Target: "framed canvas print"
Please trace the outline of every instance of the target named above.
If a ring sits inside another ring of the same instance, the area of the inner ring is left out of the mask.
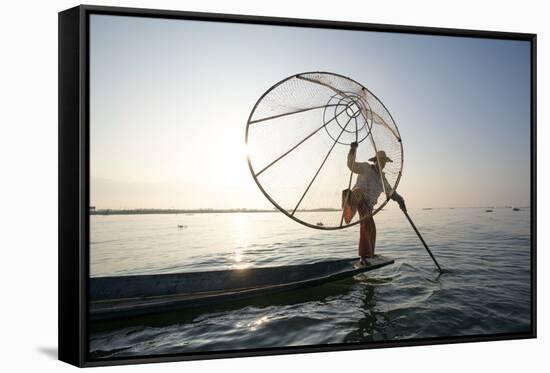
[[[59,13],[59,358],[76,366],[89,366],[530,338],[536,337],[536,35],[526,34],[122,8],[80,6]]]

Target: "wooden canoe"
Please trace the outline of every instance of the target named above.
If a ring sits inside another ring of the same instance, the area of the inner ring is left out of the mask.
[[[211,271],[165,274],[100,277],[91,278],[89,283],[90,313],[91,320],[107,320],[137,316],[184,308],[267,295],[283,291],[312,286],[353,276],[394,263],[392,259],[378,255],[369,260],[369,265],[363,268],[354,268],[358,258],[319,262],[310,264]]]

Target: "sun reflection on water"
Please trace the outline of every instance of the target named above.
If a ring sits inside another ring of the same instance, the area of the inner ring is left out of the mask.
[[[243,260],[243,254],[244,250],[248,247],[249,243],[248,231],[249,227],[244,213],[233,214],[235,215],[232,218],[234,233],[234,245],[235,249],[233,251],[233,263],[231,267],[237,269],[242,269],[250,267],[252,264]]]
[[[239,322],[235,324],[235,327],[240,328],[244,328],[242,327],[249,329],[250,331],[254,331],[263,324],[267,323],[270,319],[269,316],[265,315],[251,322],[246,323],[244,322]]]

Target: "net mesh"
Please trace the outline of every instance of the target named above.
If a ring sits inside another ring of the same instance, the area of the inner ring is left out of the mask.
[[[283,80],[272,87],[259,99],[252,111],[247,124],[246,139],[251,172],[259,187],[274,206],[296,221],[311,227],[321,229],[338,229],[357,224],[361,219],[357,213],[349,223],[343,219],[343,205],[342,191],[355,185],[357,174],[351,172],[347,165],[347,156],[352,142],[359,143],[355,162],[376,163],[370,160],[382,151],[391,159],[380,173],[375,174],[383,190],[373,207],[371,216],[381,210],[398,184],[402,169],[403,155],[399,131],[389,112],[378,98],[367,89],[353,80],[337,74],[316,72],[298,74]],[[381,181],[387,179],[387,185]]]

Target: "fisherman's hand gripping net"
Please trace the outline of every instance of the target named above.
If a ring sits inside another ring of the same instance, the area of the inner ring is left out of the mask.
[[[323,72],[300,73],[287,78],[272,86],[256,103],[249,117],[246,129],[246,141],[250,171],[260,189],[275,207],[299,223],[318,229],[340,229],[359,223],[359,213],[347,225],[344,221],[342,207],[348,201],[342,201],[342,190],[353,187],[357,176],[347,167],[347,156],[352,142],[359,143],[355,162],[366,162],[382,149],[392,161],[383,168],[384,175],[377,174],[384,189],[373,208],[372,214],[363,216],[364,219],[377,213],[385,205],[398,184],[402,172],[403,155],[401,139],[398,129],[388,110],[376,96],[356,81],[338,74]],[[390,191],[382,181],[384,176],[388,182]]]

